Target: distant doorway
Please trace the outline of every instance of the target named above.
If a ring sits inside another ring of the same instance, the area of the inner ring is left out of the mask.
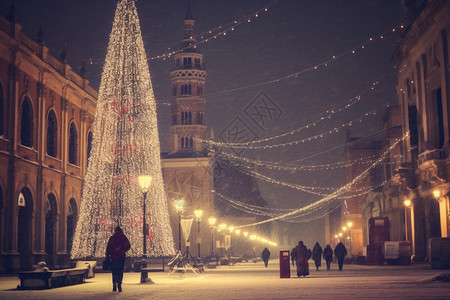
[[[67,249],[68,255],[70,258],[70,252],[72,248],[75,229],[77,217],[77,208],[75,199],[71,198],[69,202],[68,210],[67,223]]]
[[[56,207],[56,198],[51,192],[46,199],[44,211],[45,215],[45,251],[47,255],[46,263],[49,267],[54,267],[56,263],[55,258],[55,230],[57,210]]]
[[[31,191],[27,188],[23,188],[19,196],[17,206],[18,204],[18,224],[17,222],[18,230],[18,243],[17,248],[19,253],[20,259],[20,266],[21,270],[31,270],[33,264],[32,257],[31,237],[32,229],[32,221],[33,201]]]

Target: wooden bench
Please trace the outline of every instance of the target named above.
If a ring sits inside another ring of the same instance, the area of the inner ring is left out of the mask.
[[[18,275],[21,282],[17,287],[19,289],[47,289],[64,286],[83,283],[84,282],[89,270],[88,268],[73,268],[71,269],[54,270],[44,271],[34,271],[20,272]]]
[[[97,261],[77,261],[75,268],[88,268],[88,272],[86,278],[91,278],[95,277],[95,269],[97,265]]]

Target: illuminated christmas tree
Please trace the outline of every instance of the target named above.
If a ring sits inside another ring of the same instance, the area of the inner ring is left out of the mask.
[[[131,248],[127,255],[138,257],[143,255],[143,194],[136,177],[142,174],[150,174],[153,179],[146,198],[146,222],[149,226],[146,235],[147,254],[151,256],[174,255],[172,231],[170,225],[167,201],[162,178],[160,155],[160,145],[158,133],[156,107],[147,60],[143,44],[137,12],[134,0],[121,0],[117,6],[99,91],[95,123],[93,133],[93,143],[83,190],[80,211],[71,252],[72,258],[104,257],[107,242],[115,227],[119,224],[130,240]]]

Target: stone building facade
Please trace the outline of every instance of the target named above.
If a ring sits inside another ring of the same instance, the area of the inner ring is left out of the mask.
[[[450,90],[449,63],[450,1],[437,1],[424,1],[420,7],[416,7],[416,1],[404,1],[405,15],[403,30],[392,59],[398,75],[397,95],[399,104],[387,109],[384,119],[385,138],[377,145],[373,142],[359,142],[347,149],[348,159],[353,159],[359,156],[382,155],[399,139],[403,139],[401,143],[390,152],[385,162],[371,172],[367,185],[375,186],[382,185],[359,199],[355,199],[356,209],[351,204],[347,214],[343,209],[334,221],[343,225],[349,220],[360,219],[355,223],[363,235],[359,246],[365,249],[369,243],[368,219],[376,217],[388,217],[389,235],[390,241],[407,241],[411,243],[411,257],[417,261],[428,261],[429,239],[449,236],[450,211],[449,207],[450,175],[449,155],[450,133],[450,119],[449,94]],[[355,177],[350,175],[354,170],[349,170],[348,183]],[[352,242],[355,247],[357,242],[352,234]],[[355,146],[361,150],[359,154],[354,151]]]
[[[398,80],[397,91],[401,112],[403,133],[409,133],[409,138],[405,140],[402,146],[402,161],[397,173],[398,180],[401,184],[400,193],[401,200],[410,200],[411,204],[407,210],[407,222],[413,230],[406,235],[412,243],[412,252],[416,260],[427,260],[428,239],[435,237],[448,237],[449,231],[449,210],[450,168],[449,164],[450,122],[450,94],[449,62],[450,2],[444,0],[424,1],[421,7],[416,8],[412,0],[407,6],[407,25],[402,33],[393,57],[393,61],[398,73]]]
[[[87,165],[97,93],[89,84],[87,80],[75,72],[67,63],[64,50],[59,59],[49,54],[49,50],[44,44],[42,31],[38,31],[36,42],[21,31],[21,25],[15,22],[14,9],[6,18],[0,16],[0,224],[0,272],[12,272],[29,269],[39,261],[46,261],[51,268],[67,266],[72,237],[80,204],[82,184]]]

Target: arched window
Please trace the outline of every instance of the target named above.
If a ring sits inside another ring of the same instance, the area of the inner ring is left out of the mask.
[[[5,107],[4,100],[4,92],[2,84],[0,82],[0,136],[2,136],[4,132],[4,119],[5,121],[4,114],[4,105]]]
[[[179,148],[184,149],[189,149],[193,148],[193,138],[191,137],[181,137],[181,147]]]
[[[33,110],[30,99],[26,96],[22,104],[21,117],[21,144],[28,147],[32,147],[33,145]]]
[[[91,131],[89,131],[87,139],[87,163],[88,161],[91,153],[92,145],[93,135]]]
[[[75,126],[74,122],[71,122],[69,132],[69,163],[76,165],[77,163],[77,130]]]
[[[57,157],[57,132],[58,132],[56,115],[54,111],[55,110],[51,110],[48,115],[47,122],[47,153],[48,155],[53,157]]]
[[[203,114],[201,112],[197,112],[196,116],[197,122],[197,124],[203,124]]]
[[[181,95],[191,95],[192,91],[192,87],[189,83],[189,85],[187,84],[185,84],[181,86]]]
[[[191,69],[192,67],[192,58],[190,57],[185,57],[183,60],[184,68],[187,69]]]
[[[77,207],[75,199],[71,198],[69,201],[68,207],[67,226],[67,243],[66,248],[67,246],[67,251],[70,252],[72,248],[73,242],[73,237],[74,235],[77,218]]]
[[[182,112],[181,113],[181,124],[185,124],[184,125],[188,124],[192,124],[192,114],[193,113],[184,111]]]
[[[194,62],[195,64],[195,69],[201,69],[201,63],[200,58],[195,58]]]

